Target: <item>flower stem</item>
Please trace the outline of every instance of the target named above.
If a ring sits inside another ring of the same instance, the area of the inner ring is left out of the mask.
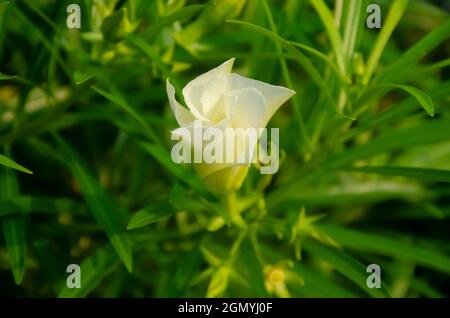
[[[232,223],[242,229],[244,229],[248,226],[244,220],[240,214],[237,208],[236,192],[228,192],[225,196],[225,200],[224,200],[227,213]]]

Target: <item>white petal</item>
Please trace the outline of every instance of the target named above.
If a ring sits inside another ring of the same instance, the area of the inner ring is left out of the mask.
[[[263,128],[262,124],[266,113],[266,101],[262,94],[256,88],[244,88],[231,91],[225,94],[225,103],[227,118],[234,128]]]
[[[190,82],[184,87],[182,92],[188,107],[191,111],[193,115],[199,119],[207,120],[206,116],[208,112],[210,112],[226,88],[225,86],[226,82],[226,77],[231,71],[234,61],[233,57],[219,66],[199,76]]]
[[[167,79],[166,84],[166,89],[171,109],[174,115],[176,120],[180,126],[184,126],[193,121],[194,120],[194,116],[177,101],[175,97],[175,91],[174,87],[170,84],[169,79]]]
[[[295,94],[295,92],[285,87],[268,84],[260,81],[244,77],[238,74],[233,73],[229,75],[229,89],[231,90],[244,88],[249,87],[254,88],[259,91],[265,99],[267,108],[261,127],[265,127],[271,118],[279,108],[283,104],[291,97]]]

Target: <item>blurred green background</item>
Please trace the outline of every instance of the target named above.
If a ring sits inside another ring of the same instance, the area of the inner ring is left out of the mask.
[[[70,0],[0,0],[0,234],[0,295],[4,297],[270,297],[445,297],[449,296],[450,138],[450,25],[448,1],[282,0],[218,0],[209,2],[177,0]],[[188,81],[232,57],[236,58],[234,72],[262,81],[291,88],[298,93],[272,118],[270,126],[280,128],[281,159],[279,172],[273,176],[261,175],[254,166],[237,195],[237,209],[247,224],[246,229],[225,222],[228,213],[220,200],[205,188],[189,166],[175,165],[170,158],[170,131],[177,126],[168,104],[164,81],[170,77],[182,102],[181,89]],[[382,285],[378,290],[366,287],[366,267],[373,263],[381,265]],[[81,289],[66,288],[67,264],[81,264]],[[68,29],[66,7],[73,2],[81,7],[81,29]],[[368,3],[381,5],[381,29],[366,28]]]

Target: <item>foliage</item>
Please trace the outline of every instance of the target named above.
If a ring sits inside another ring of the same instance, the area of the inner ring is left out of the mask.
[[[257,0],[175,1],[153,0],[105,0],[55,1],[12,0],[0,2],[0,267],[1,295],[35,297],[218,297],[269,296],[290,297],[448,297],[450,190],[450,142],[449,13],[426,0],[377,0],[382,10],[382,26],[380,30],[365,27],[367,0]],[[174,165],[170,157],[170,132],[176,125],[168,105],[164,82],[169,76],[182,102],[181,88],[192,78],[234,56],[236,72],[265,82],[283,85],[297,91],[296,96],[278,112],[269,125],[280,128],[281,166],[276,176],[261,175],[255,165],[232,203],[222,201],[207,190],[189,166]],[[381,265],[383,285],[379,290],[366,287],[366,266],[373,263]],[[81,264],[82,289],[68,289],[65,285],[67,264]],[[66,5],[80,3],[82,17],[80,30],[66,28]],[[227,214],[231,203],[234,215]]]

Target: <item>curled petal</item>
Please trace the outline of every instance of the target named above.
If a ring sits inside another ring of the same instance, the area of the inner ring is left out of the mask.
[[[253,88],[257,90],[265,99],[266,103],[266,112],[262,121],[261,127],[265,127],[271,118],[283,103],[284,103],[291,97],[295,94],[295,92],[285,87],[268,84],[260,81],[244,77],[238,74],[233,73],[229,75],[229,89],[232,90],[246,88]]]
[[[208,120],[206,116],[208,112],[210,112],[217,102],[220,97],[226,89],[226,76],[230,74],[234,62],[234,58],[232,58],[215,68],[199,76],[190,82],[184,87],[182,92],[188,107],[196,118],[203,120]]]
[[[174,115],[176,120],[180,126],[186,126],[186,125],[194,120],[194,116],[177,101],[175,97],[175,91],[174,87],[170,84],[169,79],[167,79],[166,84],[166,89],[171,109]]]
[[[231,91],[225,95],[225,99],[226,115],[231,124],[235,128],[265,128],[262,126],[266,111],[266,101],[262,94],[256,89],[250,87]]]

